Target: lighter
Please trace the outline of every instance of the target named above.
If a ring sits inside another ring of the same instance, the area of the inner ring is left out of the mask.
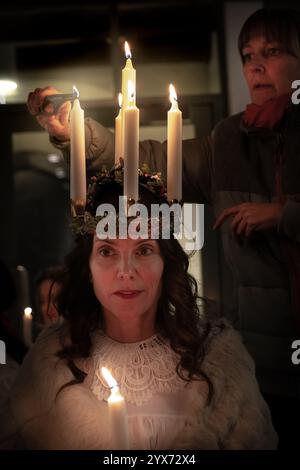
[[[41,105],[39,108],[39,112],[36,114],[46,114],[50,115],[57,114],[57,113],[59,109],[66,101],[70,101],[72,102],[78,97],[78,93],[74,89],[73,93],[65,94],[55,94],[46,96]]]

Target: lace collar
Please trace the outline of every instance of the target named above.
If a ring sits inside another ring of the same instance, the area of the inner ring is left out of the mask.
[[[102,334],[98,334],[95,340],[95,345],[93,353],[95,372],[91,388],[94,394],[101,400],[106,400],[110,392],[105,382],[101,377],[100,370],[103,365],[108,368],[118,383],[122,394],[127,401],[139,406],[146,402],[156,393],[175,393],[178,389],[182,388],[187,384],[176,374],[176,367],[180,357],[171,349],[167,340],[158,335],[154,335],[147,339],[136,343],[120,343]]]

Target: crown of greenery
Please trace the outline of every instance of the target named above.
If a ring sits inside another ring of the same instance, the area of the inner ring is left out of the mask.
[[[117,183],[123,187],[124,171],[122,159],[119,164],[115,165],[110,171],[104,165],[99,174],[91,177],[88,187],[86,209],[82,215],[72,217],[71,228],[74,233],[78,235],[84,235],[95,231],[98,223],[104,216],[93,216],[89,209],[93,207],[95,196],[101,186],[108,186],[115,183]],[[144,187],[153,193],[157,198],[158,203],[167,203],[167,192],[162,180],[160,172],[152,172],[147,164],[143,164],[138,171],[139,185]]]

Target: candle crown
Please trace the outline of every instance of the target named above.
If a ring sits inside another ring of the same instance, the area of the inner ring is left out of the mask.
[[[106,216],[94,215],[101,200],[101,196],[99,202],[98,197],[107,192],[117,194],[117,191],[122,190],[124,177],[123,164],[122,160],[109,171],[104,167],[101,172],[96,176],[91,176],[88,188],[86,208],[82,216],[74,216],[72,219],[71,228],[74,234],[83,236],[91,234],[95,232],[98,222]],[[157,172],[151,172],[148,166],[144,164],[138,171],[139,189],[144,188],[152,194],[157,204],[169,204],[167,197],[167,191],[161,178],[161,173]],[[149,225],[153,222],[149,217]],[[134,203],[139,201],[130,201]],[[161,230],[161,225],[158,229]]]

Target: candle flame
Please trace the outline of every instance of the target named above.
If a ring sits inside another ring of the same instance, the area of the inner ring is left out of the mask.
[[[32,312],[32,308],[30,307],[26,307],[24,310],[24,315],[27,317],[31,317]]]
[[[73,87],[73,93],[76,93],[77,97],[78,99],[79,97],[79,92],[76,86],[74,84]]]
[[[127,41],[125,41],[125,46],[124,44],[125,50],[125,55],[127,59],[131,59],[132,57],[132,56],[129,45]]]
[[[169,95],[171,103],[174,104],[176,101],[177,103],[177,94],[175,88],[173,84],[170,84],[169,87]]]
[[[114,389],[118,389],[118,384],[117,382],[114,378],[110,372],[106,367],[102,367],[101,369],[101,373],[103,377],[107,383],[110,388]]]
[[[135,88],[134,84],[132,80],[128,80],[128,99],[129,101],[133,101],[135,96]]]
[[[123,97],[122,93],[119,93],[118,95],[118,99],[119,107],[122,108]]]

